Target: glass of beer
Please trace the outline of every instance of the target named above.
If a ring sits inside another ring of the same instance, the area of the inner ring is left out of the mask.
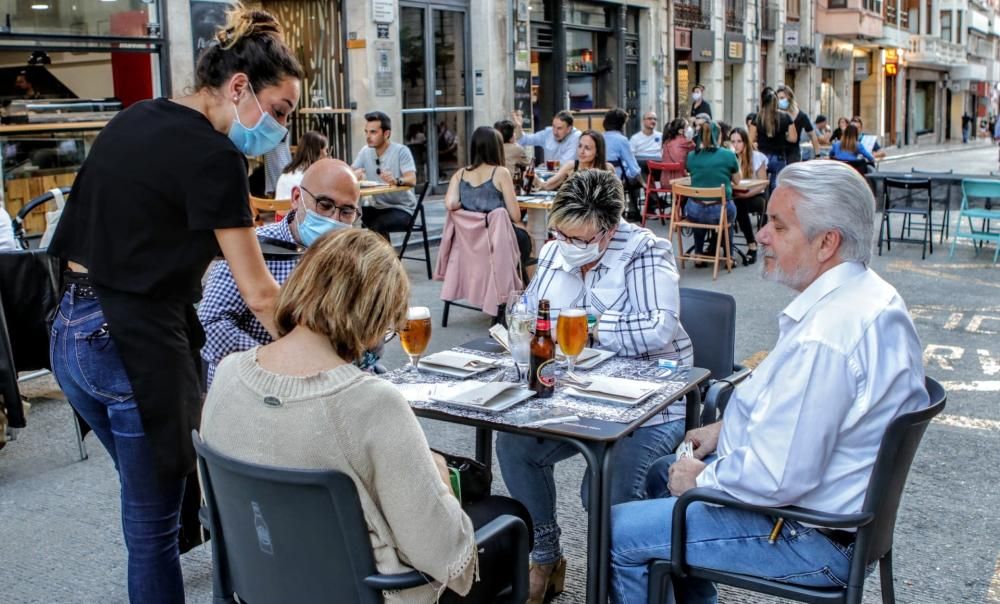
[[[560,311],[557,324],[557,341],[568,362],[568,374],[573,372],[576,359],[584,350],[588,337],[588,322],[586,310],[580,308],[567,308]]]
[[[417,372],[419,359],[428,346],[432,331],[430,311],[428,307],[409,307],[406,322],[400,333],[400,341],[403,349],[410,359],[409,372]]]

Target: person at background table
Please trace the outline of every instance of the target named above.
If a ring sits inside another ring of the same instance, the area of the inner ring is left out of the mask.
[[[715,123],[717,125],[719,133],[719,138],[717,142],[718,146],[730,149],[730,134],[732,130],[732,126],[725,122],[718,119]]]
[[[866,180],[847,165],[829,159],[790,165],[780,176],[767,210],[771,218],[757,236],[763,248],[762,276],[798,292],[779,318],[780,336],[767,357],[735,390],[721,421],[690,431],[685,438],[694,445],[694,457],[675,461],[671,456],[656,462],[649,472],[650,500],[622,504],[612,509],[611,599],[615,604],[647,602],[648,564],[654,559],[671,559],[671,520],[676,498],[695,487],[713,489],[750,504],[773,507],[798,506],[830,514],[860,513],[883,434],[896,416],[928,407],[921,347],[914,324],[899,293],[869,267],[875,232],[875,201]],[[687,562],[693,566],[740,573],[811,587],[842,588],[849,577],[853,535],[785,519],[777,540],[768,542],[776,521],[772,515],[696,502],[687,509]],[[673,586],[678,602],[705,604],[717,602],[713,583],[690,578],[676,580]]]
[[[720,130],[717,123],[704,123],[695,138],[696,148],[688,154],[686,164],[692,187],[699,188],[717,188],[721,186],[725,188],[727,220],[731,229],[736,213],[736,206],[733,200],[732,185],[739,183],[740,177],[738,160],[734,152],[726,148],[719,146]],[[706,224],[718,224],[723,206],[721,204],[707,205],[701,204],[691,199],[687,199],[684,208],[685,217],[691,221]],[[706,231],[702,229],[693,229],[695,252],[699,254],[703,253]]]
[[[503,142],[503,154],[505,166],[513,178],[522,172],[530,163],[524,148],[514,141],[514,135],[515,127],[513,122],[507,118],[496,122],[494,127],[499,133]]]
[[[331,231],[350,228],[361,218],[360,189],[353,171],[348,164],[340,160],[324,158],[315,162],[305,171],[301,183],[291,189],[292,209],[282,221],[257,228],[257,235],[295,245],[310,247],[320,236]],[[214,265],[209,274],[201,303],[198,308],[198,317],[206,333],[206,341],[201,350],[201,357],[209,364],[207,380],[211,386],[218,364],[228,355],[272,342],[272,336],[255,317],[237,287],[229,263],[222,259]],[[278,283],[283,285],[298,264],[301,256],[293,256],[285,258],[265,259],[268,269]],[[359,359],[361,370],[373,369],[377,361],[376,352],[367,352]]]
[[[544,155],[544,161],[557,160],[561,163],[571,162],[575,156],[577,145],[581,132],[573,126],[574,118],[570,112],[564,110],[559,112],[553,117],[551,126],[541,131],[529,134],[523,133],[523,117],[520,111],[513,111],[510,118],[515,127],[514,137],[517,143],[523,147],[542,146]]]
[[[540,185],[540,189],[549,191],[557,189],[575,173],[592,169],[609,171],[614,174],[616,169],[606,160],[606,151],[604,135],[594,130],[586,130],[579,136],[576,159],[572,161],[562,163],[558,172]]]
[[[849,119],[845,117],[839,117],[837,123],[837,128],[833,130],[830,136],[830,142],[838,140],[842,137],[844,131],[850,123]]]
[[[860,144],[865,147],[876,160],[886,157],[886,153],[881,146],[876,135],[868,134],[864,134],[863,121],[859,115],[852,118],[850,123],[856,127],[859,133],[858,138]]]
[[[296,151],[290,163],[284,167],[275,187],[275,199],[282,200],[291,199],[293,188],[299,186],[303,179],[305,171],[313,164],[321,159],[328,157],[328,139],[322,134],[315,131],[308,131],[300,137]]]
[[[751,139],[757,144],[757,149],[767,157],[768,161],[767,173],[769,180],[769,191],[774,189],[776,176],[787,164],[786,154],[789,147],[798,143],[798,133],[794,126],[792,118],[785,112],[778,109],[778,98],[771,87],[766,87],[762,90],[761,99],[761,107],[749,132]]]
[[[764,195],[767,186],[766,181],[767,158],[761,153],[753,149],[747,131],[742,128],[735,128],[730,135],[731,147],[736,156],[739,168],[739,180],[750,179],[765,181],[765,184],[749,189],[734,190],[733,200],[736,207],[736,222],[747,241],[748,251],[744,261],[744,265],[750,265],[756,262],[758,248],[750,215],[754,213],[763,213],[766,208],[766,199]]]
[[[200,429],[203,440],[222,453],[250,463],[296,469],[337,470],[348,475],[356,485],[378,572],[391,575],[417,569],[439,583],[383,594],[387,603],[431,602],[447,587],[441,602],[488,602],[487,593],[509,581],[513,552],[509,543],[478,557],[474,530],[506,512],[531,521],[522,505],[505,497],[491,497],[463,508],[452,492],[444,459],[430,451],[424,433],[404,396],[388,382],[360,371],[356,364],[366,350],[379,345],[386,333],[404,326],[410,290],[408,277],[391,246],[371,231],[346,228],[320,237],[309,249],[281,291],[275,315],[280,340],[226,357],[219,366],[206,400]],[[261,392],[277,402],[277,407],[264,401]]]
[[[870,165],[874,165],[875,161],[874,156],[859,142],[859,133],[857,129],[854,125],[849,125],[845,130],[843,136],[832,144],[830,152],[830,159],[849,162],[861,159],[866,160]]]
[[[686,173],[686,167],[687,155],[696,147],[693,141],[694,135],[694,129],[689,124],[688,120],[684,118],[676,118],[668,124],[664,132],[664,142],[661,161],[665,163],[679,164],[681,168],[675,171],[661,172],[659,179],[661,186],[665,186],[672,180],[684,177]]]
[[[550,301],[553,322],[563,308],[579,307],[598,319],[595,338],[601,347],[615,351],[618,355],[643,361],[661,358],[675,359],[681,366],[690,366],[694,357],[691,341],[679,320],[678,275],[670,242],[622,219],[625,192],[611,171],[590,170],[574,174],[558,191],[548,220],[555,238],[541,249],[537,272],[526,290]],[[550,586],[562,584],[566,564],[560,544],[560,528],[556,518],[554,464],[578,454],[570,444],[501,432],[496,441],[497,458],[509,493],[527,506],[535,525],[529,603],[540,604]],[[643,498],[645,471],[651,461],[674,450],[684,430],[684,403],[674,404],[616,445],[611,461],[611,499],[613,503]],[[584,503],[588,500],[585,481],[582,495]]]
[[[829,126],[828,120],[825,115],[820,114],[815,117],[814,126],[817,139],[820,145],[831,145],[831,130]]]
[[[691,96],[692,104],[689,116],[694,117],[705,113],[710,119],[712,116],[712,112],[711,105],[704,98],[705,87],[700,84],[695,84],[691,90]]]
[[[448,211],[464,210],[486,213],[501,207],[506,208],[512,222],[520,254],[522,267],[526,266],[531,255],[532,243],[530,236],[521,220],[521,211],[517,202],[513,180],[509,171],[504,165],[504,153],[500,133],[495,129],[488,126],[481,126],[474,131],[470,145],[470,165],[455,172],[451,178],[445,197],[445,206]]]
[[[193,306],[201,296],[201,279],[211,261],[220,251],[229,261],[238,288],[255,318],[272,334],[277,333],[273,316],[279,286],[266,267],[252,223],[245,156],[261,156],[288,134],[284,125],[299,100],[303,69],[284,41],[279,23],[267,12],[237,7],[227,11],[227,21],[199,57],[195,70],[195,91],[188,96],[141,101],[118,113],[100,132],[75,181],[48,252],[69,262],[68,286],[55,321],[51,346],[53,373],[74,409],[86,420],[109,453],[121,482],[122,525],[128,554],[128,590],[131,603],[183,603],[184,588],[179,560],[179,521],[186,480],[195,471],[195,454],[189,433],[198,426],[202,402],[199,352],[205,338]]]
[[[819,158],[819,143],[817,134],[809,117],[806,113],[800,110],[795,100],[795,96],[792,88],[786,85],[779,85],[775,92],[778,98],[778,109],[787,113],[791,117],[797,134],[796,141],[788,146],[786,154],[786,160],[789,164],[802,161],[802,155],[799,143],[807,140],[811,142],[812,148],[812,158]]]
[[[372,180],[386,185],[412,187],[416,185],[416,167],[410,150],[407,146],[390,141],[392,127],[390,117],[379,110],[365,114],[365,133],[367,146],[358,153],[352,165],[359,180]],[[389,232],[405,231],[418,204],[412,188],[405,191],[370,196],[364,211],[363,225],[389,240]]]
[[[632,151],[630,143],[623,133],[624,128],[628,118],[628,114],[620,108],[611,108],[605,115],[603,123],[607,162],[613,165],[620,164],[620,172],[616,171],[624,186],[627,194],[628,207],[626,213],[626,220],[640,220],[639,207],[639,191],[642,185],[640,181],[641,170]]]
[[[629,141],[633,154],[642,167],[643,162],[650,159],[657,160],[662,155],[663,133],[656,129],[658,118],[656,113],[652,111],[648,111],[643,115],[641,130],[632,135]]]
[[[284,169],[292,161],[292,157],[287,134],[284,139],[278,143],[275,147],[263,155],[262,158],[264,169],[264,190],[265,196],[276,198],[275,195],[278,181]]]

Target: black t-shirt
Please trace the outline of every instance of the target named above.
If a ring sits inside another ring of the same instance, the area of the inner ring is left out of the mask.
[[[807,137],[803,137],[803,133],[812,132],[814,128],[810,119],[803,111],[799,111],[793,122],[798,134],[797,143],[786,143],[787,147],[786,158],[789,163],[794,162],[801,161],[801,151],[800,144],[807,141]]]
[[[163,98],[136,103],[113,118],[98,136],[76,179],[48,252],[86,266],[94,283],[118,291],[196,301],[200,298],[200,280],[210,261],[219,251],[213,229],[253,226],[247,179],[246,159],[224,133],[217,132],[202,113]]]
[[[756,140],[759,151],[767,155],[779,155],[784,156],[787,150],[789,143],[787,142],[786,135],[793,123],[791,117],[786,113],[782,112],[778,112],[778,126],[772,136],[768,136],[762,124],[762,119],[759,115],[755,118],[754,125],[756,129]]]
[[[830,138],[831,142],[842,139],[843,133],[843,129],[838,126],[833,132]]]
[[[695,117],[700,114],[706,114],[710,117],[712,116],[712,112],[710,104],[706,101],[702,100],[700,104],[696,106],[692,104],[691,112],[691,116]]]

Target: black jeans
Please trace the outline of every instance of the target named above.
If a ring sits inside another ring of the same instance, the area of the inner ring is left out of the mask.
[[[528,261],[530,260],[532,249],[532,241],[530,236],[526,230],[515,227],[514,230],[516,239],[520,254],[522,268],[527,266]]]
[[[479,554],[479,570],[480,580],[474,583],[470,592],[463,597],[450,590],[445,591],[439,601],[443,604],[464,604],[493,602],[496,595],[510,585],[517,556],[514,540],[506,536],[496,539],[495,545]],[[508,497],[493,495],[477,502],[464,504],[463,508],[477,530],[499,516],[507,514],[517,516],[525,522],[528,530],[530,552],[533,530],[530,515],[522,503]]]
[[[745,237],[748,245],[756,243],[755,236],[751,219],[751,213],[760,213],[764,212],[765,206],[765,199],[763,194],[751,197],[734,199],[737,208],[736,219],[737,225]]]
[[[404,210],[396,208],[380,208],[366,207],[363,209],[362,220],[363,226],[378,234],[388,240],[390,232],[405,232],[409,226],[412,216],[412,214]]]

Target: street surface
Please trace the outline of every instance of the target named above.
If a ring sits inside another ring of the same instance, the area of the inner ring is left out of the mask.
[[[899,290],[912,312],[923,345],[927,374],[943,382],[948,392],[948,407],[928,430],[911,472],[897,523],[894,555],[897,599],[902,603],[1000,603],[1000,493],[1000,456],[1000,272],[992,264],[991,246],[976,256],[971,245],[961,245],[952,259],[943,245],[922,262],[919,246],[899,244],[871,265]],[[88,439],[90,460],[78,462],[68,405],[53,398],[52,383],[42,378],[25,389],[35,397],[28,427],[0,453],[0,598],[10,603],[125,602],[125,552],[120,531],[117,480],[108,456],[93,438]],[[739,267],[712,282],[710,270],[687,267],[682,273],[682,285],[730,293],[738,303],[737,360],[768,350],[777,338],[776,315],[793,297],[792,291],[760,279],[756,267]],[[583,601],[585,521],[578,494],[584,463],[577,457],[558,466],[559,512],[568,564],[567,591],[555,601],[560,604]],[[413,285],[413,303],[430,306],[435,326],[430,350],[440,350],[485,334],[490,322],[481,313],[453,308],[448,329],[440,328],[440,283],[427,281],[422,263],[406,262]],[[997,169],[997,148],[981,146],[883,162],[882,170],[943,169],[984,174]],[[211,551],[205,546],[182,557],[189,603],[211,602]],[[472,430],[423,420],[431,445],[458,453],[472,454]],[[763,602],[772,600],[724,589],[721,602]],[[385,364],[391,368],[405,363],[405,358],[395,342],[386,347]],[[880,602],[877,574],[867,581],[866,602]],[[498,468],[494,488],[504,491]]]

